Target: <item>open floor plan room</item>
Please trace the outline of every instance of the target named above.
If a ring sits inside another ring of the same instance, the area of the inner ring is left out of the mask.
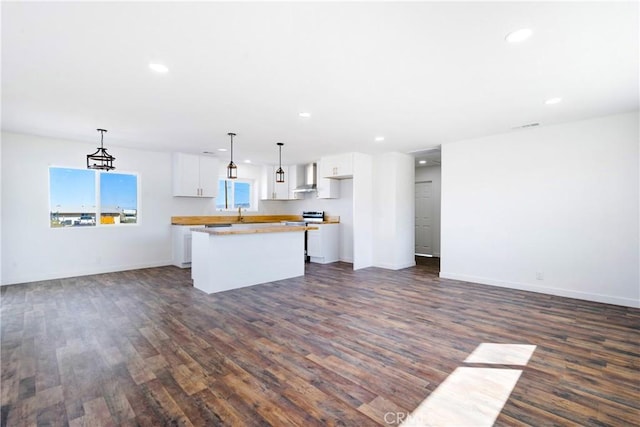
[[[374,268],[353,271],[349,263],[307,264],[305,276],[208,295],[192,287],[189,270],[171,266],[14,285],[2,287],[2,425],[230,425],[317,426],[420,425],[573,425],[637,425],[640,418],[640,309],[630,308],[438,278],[437,259],[428,259],[400,272]],[[465,412],[470,402],[475,406],[471,414]]]

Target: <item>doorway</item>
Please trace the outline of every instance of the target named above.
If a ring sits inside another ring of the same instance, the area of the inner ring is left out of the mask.
[[[418,256],[434,256],[433,245],[433,182],[431,181],[415,182],[415,254]]]
[[[441,152],[439,147],[415,153],[415,248],[416,262],[420,264],[427,261],[431,258],[440,258],[441,235],[440,231],[441,225]]]

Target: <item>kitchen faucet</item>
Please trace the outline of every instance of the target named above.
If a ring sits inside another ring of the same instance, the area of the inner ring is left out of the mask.
[[[238,207],[238,222],[243,222],[244,218],[242,215],[241,207]]]

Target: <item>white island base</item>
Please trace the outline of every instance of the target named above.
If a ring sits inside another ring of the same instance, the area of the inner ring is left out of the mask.
[[[195,288],[199,289],[209,294],[304,275],[305,266],[304,251],[305,227],[281,226],[262,229],[240,230],[194,229],[192,235],[192,269],[191,273]]]

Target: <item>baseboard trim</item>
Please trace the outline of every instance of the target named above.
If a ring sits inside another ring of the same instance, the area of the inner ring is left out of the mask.
[[[114,266],[107,266],[98,269],[71,271],[73,272],[60,272],[51,274],[27,275],[12,279],[0,285],[3,286],[51,280],[85,276],[123,271],[166,266],[173,265],[171,259],[165,261],[159,262],[128,265]]]
[[[596,302],[623,306],[635,308],[640,308],[640,300],[635,300],[628,298],[599,294],[583,292],[552,287],[545,287],[515,282],[510,282],[483,277],[473,276],[444,272],[440,272],[438,277],[442,278],[461,281],[481,284],[513,289],[534,292],[563,297],[572,298]]]
[[[414,267],[416,264],[415,260],[406,263],[397,265],[393,264],[381,263],[374,264],[374,268],[375,267],[392,270],[398,270],[407,268]]]

